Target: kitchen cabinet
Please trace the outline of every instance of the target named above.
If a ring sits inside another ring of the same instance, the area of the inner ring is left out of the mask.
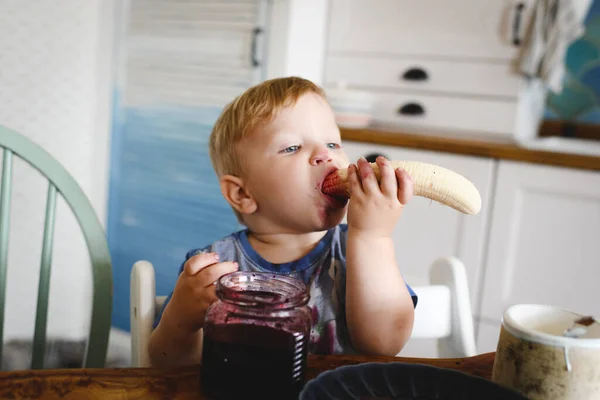
[[[600,316],[600,295],[597,288],[600,278],[600,173],[596,172],[504,161],[500,160],[493,200],[493,208],[485,269],[485,278],[480,295],[478,315],[485,320],[491,321],[487,325],[498,324],[503,312],[508,306],[518,303],[535,303],[553,305],[588,315]],[[483,336],[489,335],[484,327],[479,336],[482,342],[489,340]]]
[[[482,210],[475,216],[463,214],[451,208],[422,197],[413,197],[406,207],[393,233],[397,262],[406,281],[412,285],[429,285],[429,268],[435,259],[441,256],[457,256],[465,263],[473,302],[480,277],[485,243],[484,241],[494,178],[494,162],[490,159],[462,156],[410,149],[404,149],[399,147],[355,142],[344,142],[344,148],[353,163],[360,157],[376,154],[381,154],[392,160],[411,160],[432,163],[457,172],[471,180],[478,189],[482,197]]]
[[[533,0],[458,0],[450,2],[443,0],[331,0],[324,73],[324,87],[330,89],[341,85],[351,90],[366,91],[372,95],[374,124],[410,132],[432,132],[464,137],[510,142],[534,137],[544,109],[545,90],[539,82],[525,80],[516,68],[524,33],[531,19]]]
[[[408,205],[393,233],[397,261],[408,284],[427,284],[428,267],[435,257],[450,255],[458,256],[466,266],[474,320],[478,352],[495,351],[503,312],[510,305],[520,303],[533,303],[554,305],[587,315],[600,315],[600,297],[597,288],[600,277],[600,172],[576,169],[404,148],[395,146],[349,141],[344,143],[344,147],[353,163],[358,157],[382,154],[391,159],[429,162],[448,168],[469,178],[480,191],[482,198],[482,211],[476,216],[464,215],[420,197],[414,197]],[[402,355],[436,357],[436,341],[419,341],[410,342]]]
[[[450,3],[446,0],[331,0],[331,12],[329,48],[330,52],[351,52],[420,55],[440,57],[464,57],[509,60],[513,58],[518,50],[513,41],[522,38],[524,22],[528,17],[532,1],[500,0],[454,0]]]

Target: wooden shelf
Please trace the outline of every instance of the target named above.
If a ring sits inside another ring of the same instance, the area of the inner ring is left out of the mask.
[[[341,131],[343,141],[354,141],[397,146],[424,150],[484,157],[563,167],[600,171],[600,157],[594,156],[522,148],[514,144],[498,143],[472,140],[433,136],[429,134],[424,135],[375,129],[343,129]]]

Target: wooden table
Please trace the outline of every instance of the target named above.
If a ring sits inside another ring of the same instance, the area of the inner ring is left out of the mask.
[[[168,369],[138,368],[114,369],[73,369],[0,372],[0,399],[148,399],[204,399],[199,383],[199,368],[194,366]],[[431,359],[391,357],[341,356],[308,356],[308,378],[312,379],[320,373],[337,367],[367,362],[399,362],[418,363],[453,369],[489,379],[491,376],[495,353],[487,353],[468,358],[444,359]]]

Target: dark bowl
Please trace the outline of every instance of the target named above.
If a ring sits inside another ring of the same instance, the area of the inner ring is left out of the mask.
[[[299,396],[299,400],[358,399],[363,400],[372,399],[437,400],[447,399],[460,400],[528,400],[523,395],[485,379],[454,370],[434,367],[422,364],[412,364],[399,362],[379,363],[374,362],[340,367],[323,373],[307,383]]]

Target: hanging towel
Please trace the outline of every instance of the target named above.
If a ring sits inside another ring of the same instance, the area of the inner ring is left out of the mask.
[[[571,43],[584,34],[585,30],[584,21],[591,4],[591,0],[535,0],[528,30],[523,43],[519,63],[520,72],[531,79],[540,79],[548,89],[559,94],[562,90],[565,71],[565,61],[566,53]]]

